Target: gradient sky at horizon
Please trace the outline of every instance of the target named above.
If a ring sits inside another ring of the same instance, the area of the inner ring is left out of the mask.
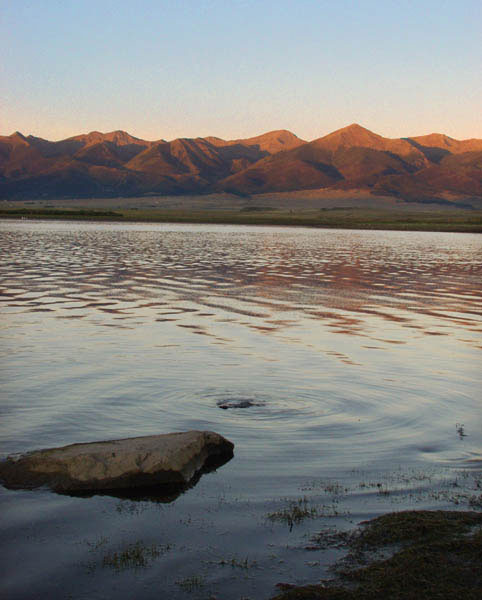
[[[134,3],[121,0],[0,0],[0,135],[8,135],[16,130],[54,140],[94,130],[107,131],[122,129],[145,140],[214,135],[228,139],[251,136],[275,129],[288,129],[309,141],[355,121],[387,138],[441,132],[459,139],[482,136],[482,2],[478,0],[376,0],[347,1],[283,0],[138,0]]]

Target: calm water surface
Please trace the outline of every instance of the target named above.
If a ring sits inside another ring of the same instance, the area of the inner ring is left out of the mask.
[[[337,552],[303,550],[312,534],[328,526],[347,527],[381,512],[417,507],[466,506],[479,494],[482,446],[481,390],[482,308],[482,237],[463,234],[312,230],[299,228],[5,221],[0,222],[1,452],[5,454],[70,443],[194,429],[215,429],[235,443],[235,459],[170,503],[122,500],[110,497],[70,498],[43,491],[27,492],[0,490],[4,572],[9,573],[1,585],[6,598],[47,598],[60,593],[66,598],[181,598],[218,596],[225,599],[270,597],[278,581],[318,581]],[[267,517],[305,496],[319,517],[290,528]],[[136,543],[158,550],[143,566],[112,564],[111,557]],[[254,406],[221,410],[219,403],[249,400]],[[457,481],[458,499],[450,491]]]

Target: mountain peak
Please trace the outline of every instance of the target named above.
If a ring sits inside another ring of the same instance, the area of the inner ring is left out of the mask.
[[[342,132],[340,131],[368,131],[372,133],[371,131],[357,123],[353,123],[349,125],[342,128],[336,131]]]
[[[340,148],[359,147],[372,147],[379,146],[381,141],[385,139],[358,124],[354,123],[353,124],[337,130],[327,135],[312,142],[316,146],[321,146],[330,151],[334,151]]]
[[[244,145],[248,147],[256,148],[260,151],[269,154],[275,154],[284,150],[290,150],[306,143],[306,142],[298,137],[293,133],[285,129],[281,129],[264,133],[254,137],[229,140],[225,140],[221,138],[212,136],[204,138],[209,143],[217,147],[224,147],[238,145]]]
[[[8,137],[10,137],[10,138],[24,141],[25,143],[27,140],[27,139],[21,132],[17,131],[16,131]]]
[[[133,136],[127,132],[122,130],[116,130],[109,133],[103,134],[105,139],[108,141],[112,141],[118,144],[124,144],[137,143],[143,141]]]
[[[436,133],[426,135],[407,138],[407,139],[418,147],[421,147],[431,152],[435,149],[438,156],[442,156],[439,151],[441,150],[445,153],[456,154],[473,151],[482,151],[482,140],[474,138],[463,140],[458,140],[450,137],[444,134]]]
[[[94,130],[86,134],[81,134],[67,139],[70,141],[77,141],[89,145],[105,142],[111,142],[119,146],[123,145],[132,144],[147,143],[133,136],[126,132],[121,130],[117,130],[106,133]]]
[[[351,124],[338,130],[336,130],[324,137],[335,136],[340,136],[344,135],[359,136],[382,137],[374,133],[368,129],[356,123]]]
[[[17,131],[14,132],[14,133],[10,135],[3,139],[9,139],[11,143],[15,144],[16,145],[29,145],[29,141],[28,140],[21,132]]]
[[[458,141],[444,134],[438,133],[432,133],[427,135],[408,138],[416,141],[420,143],[430,144],[434,146],[443,146],[452,144],[458,142]]]
[[[311,143],[315,147],[332,153],[342,150],[347,150],[353,148],[364,148],[378,151],[395,153],[401,156],[407,156],[415,154],[419,154],[419,159],[423,162],[423,154],[411,143],[405,139],[387,138],[375,133],[356,123],[354,123],[346,127],[337,130]]]
[[[260,150],[266,151],[270,154],[274,154],[280,151],[292,149],[306,143],[291,132],[284,129],[278,130],[270,131],[255,137],[239,140],[235,140],[235,142],[247,144],[252,146],[257,145]]]

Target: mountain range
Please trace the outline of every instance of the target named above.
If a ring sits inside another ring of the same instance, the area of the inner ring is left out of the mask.
[[[441,134],[395,139],[382,137],[357,124],[353,124],[307,143],[287,130],[274,131],[251,138],[226,141],[216,137],[150,141],[139,139],[123,131],[107,133],[93,132],[54,142],[17,132],[9,136],[0,136],[0,198],[7,199],[201,194],[221,192],[243,195],[313,189],[364,190],[374,194],[394,196],[408,201],[463,200],[482,197],[482,139],[457,140]]]

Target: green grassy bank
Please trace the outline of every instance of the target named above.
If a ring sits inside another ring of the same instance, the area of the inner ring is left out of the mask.
[[[336,208],[312,210],[293,210],[258,207],[226,210],[182,210],[172,209],[168,210],[143,208],[137,209],[100,210],[92,209],[64,209],[27,207],[0,209],[0,218],[51,219],[64,219],[106,221],[178,223],[265,225],[300,226],[329,228],[423,231],[437,231],[482,233],[482,211],[478,210],[449,209],[428,211],[411,211],[407,209],[398,211],[361,208]]]

